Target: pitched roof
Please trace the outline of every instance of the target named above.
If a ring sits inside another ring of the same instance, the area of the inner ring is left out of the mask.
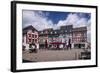
[[[30,26],[23,28],[23,34],[26,34],[28,30],[37,31],[38,32],[31,24]]]

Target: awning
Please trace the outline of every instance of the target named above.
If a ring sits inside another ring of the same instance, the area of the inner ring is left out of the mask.
[[[66,43],[58,42],[53,42],[49,44],[56,44],[57,45],[64,44]]]

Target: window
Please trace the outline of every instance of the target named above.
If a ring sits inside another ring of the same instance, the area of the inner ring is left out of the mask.
[[[35,39],[35,42],[37,42],[37,39]]]
[[[35,35],[35,38],[37,38],[37,35]]]
[[[32,36],[34,39],[34,34]]]
[[[31,40],[34,42],[34,39]]]
[[[33,41],[30,39],[28,39],[28,43],[31,43]]]
[[[28,34],[28,37],[31,37],[31,34]]]

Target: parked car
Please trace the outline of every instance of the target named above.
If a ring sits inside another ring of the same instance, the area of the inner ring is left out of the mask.
[[[82,51],[79,57],[79,59],[86,59],[84,60],[88,59],[91,59],[91,52],[89,51],[84,51],[83,53]]]

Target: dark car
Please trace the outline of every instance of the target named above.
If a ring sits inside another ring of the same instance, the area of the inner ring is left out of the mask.
[[[91,59],[91,52],[87,51],[83,52],[82,51],[79,57],[79,59],[85,59],[83,60]]]

